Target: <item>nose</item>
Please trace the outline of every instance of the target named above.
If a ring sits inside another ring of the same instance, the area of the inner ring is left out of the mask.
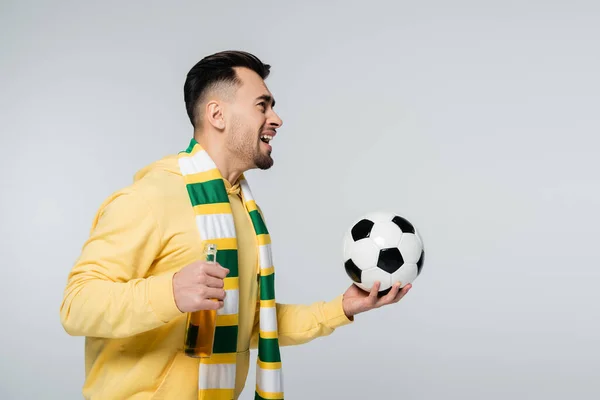
[[[273,110],[271,110],[271,114],[272,114],[269,118],[268,126],[275,128],[279,128],[283,125],[283,121],[282,120],[277,113]]]

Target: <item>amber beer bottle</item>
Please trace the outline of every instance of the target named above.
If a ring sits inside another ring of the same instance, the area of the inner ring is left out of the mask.
[[[185,354],[191,357],[210,357],[212,354],[216,324],[217,310],[201,310],[188,313],[187,320],[184,343],[184,348]],[[205,259],[208,262],[216,262],[217,248],[215,244],[209,243],[204,247]]]

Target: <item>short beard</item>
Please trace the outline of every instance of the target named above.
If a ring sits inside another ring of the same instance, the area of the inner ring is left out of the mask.
[[[272,167],[274,163],[274,162],[270,154],[266,154],[259,153],[254,159],[254,163],[257,168],[262,170],[266,170]]]
[[[245,134],[245,127],[240,122],[238,118],[234,118],[232,122],[233,132],[228,141],[228,147],[235,157],[243,163],[252,163],[254,167],[262,170],[266,170],[272,167],[274,162],[270,154],[265,154],[261,153],[259,148],[256,147],[257,145],[253,136]],[[253,147],[259,151],[253,155],[250,149]]]

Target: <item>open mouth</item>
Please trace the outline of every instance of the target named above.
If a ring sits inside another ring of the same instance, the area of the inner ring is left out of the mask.
[[[268,144],[269,144],[269,143],[273,138],[272,136],[268,135],[264,135],[260,137],[260,140],[265,143]]]

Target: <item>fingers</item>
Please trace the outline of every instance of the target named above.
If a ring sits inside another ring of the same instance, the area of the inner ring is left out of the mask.
[[[412,284],[406,284],[398,294],[395,300],[395,302],[399,301],[401,299],[409,292],[412,287]]]
[[[367,298],[367,300],[369,304],[374,305],[377,303],[378,299],[378,294],[380,286],[380,282],[376,281],[373,285]]]
[[[388,293],[378,301],[377,306],[378,307],[399,302],[408,292],[411,289],[412,285],[408,284],[401,288],[402,282],[396,282]]]
[[[222,288],[224,287],[224,283],[223,279],[216,278],[208,275],[201,275],[199,278],[199,283],[200,283],[208,287],[215,288]]]
[[[206,299],[211,299],[222,300],[226,297],[226,293],[225,290],[216,288],[207,287],[202,290],[201,296]]]
[[[219,264],[217,263],[204,263],[202,269],[205,274],[216,278],[223,279],[228,275],[230,271]]]
[[[407,284],[400,290],[398,292],[395,297],[391,302],[392,303],[396,303],[400,301],[408,292],[412,287],[412,285],[411,284]]]
[[[394,284],[389,292],[379,300],[380,305],[389,304],[395,301],[396,298],[398,294],[401,290],[400,288],[401,286],[401,282],[396,282]]]
[[[224,301],[220,300],[215,301],[215,300],[204,299],[202,302],[201,309],[210,310],[216,310],[221,309],[224,305]]]

